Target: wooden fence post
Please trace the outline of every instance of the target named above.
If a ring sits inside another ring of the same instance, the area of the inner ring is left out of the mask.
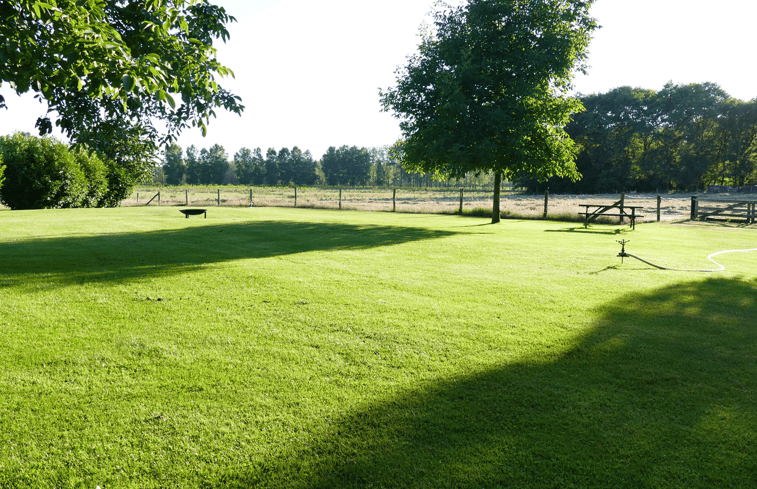
[[[545,192],[544,201],[544,205],[543,218],[546,219],[548,214],[549,191],[547,189]]]
[[[691,207],[690,220],[696,220],[697,216],[697,204],[698,204],[696,196],[692,196],[691,199]]]
[[[342,190],[343,189],[339,188],[339,202],[338,207],[341,211],[342,207]]]
[[[657,223],[661,221],[661,197],[659,194],[657,197],[657,211],[656,215],[657,219]]]
[[[145,206],[149,206],[152,201],[157,198],[159,203],[160,203],[160,190],[157,194],[150,199],[149,199],[145,205]]]
[[[253,193],[252,188],[250,188],[249,205],[252,206],[253,204]]]
[[[136,198],[136,202],[138,206],[139,203],[139,194],[137,191]]]
[[[294,207],[297,207],[297,188],[295,185],[294,190]]]
[[[189,205],[188,194],[188,189],[185,189],[185,206],[187,206]]]
[[[619,214],[620,214],[619,224],[623,224],[624,223],[624,219],[623,215],[624,213],[624,208],[625,192],[621,192],[620,203],[620,210]]]
[[[393,212],[396,212],[396,188],[394,188],[393,191]]]
[[[217,206],[220,206],[220,189],[218,189],[217,192]]]
[[[462,215],[463,213],[463,189],[461,186],[460,190],[459,205],[459,214]]]

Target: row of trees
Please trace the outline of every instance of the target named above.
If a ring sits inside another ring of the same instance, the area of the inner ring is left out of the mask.
[[[224,148],[218,144],[208,149],[199,149],[193,145],[184,150],[175,143],[164,150],[162,165],[155,178],[158,182],[170,185],[191,184],[296,185],[399,186],[460,186],[471,187],[492,186],[492,174],[470,175],[460,180],[435,181],[431,176],[407,171],[403,168],[391,147],[387,146],[368,148],[354,146],[330,147],[320,160],[314,160],[310,151],[302,151],[299,147],[276,149],[270,148],[264,153],[259,147],[253,150],[242,148],[230,159]]]
[[[171,185],[188,184],[222,184],[237,183],[247,185],[311,185],[325,181],[355,185],[367,184],[370,179],[370,155],[367,149],[363,148],[344,146],[338,149],[331,147],[324,156],[323,163],[315,161],[309,151],[302,151],[299,147],[283,148],[278,151],[270,147],[264,155],[260,148],[253,149],[241,148],[230,161],[224,148],[219,145],[199,150],[193,145],[189,147],[182,154],[182,148],[175,143],[165,149],[162,170],[166,183]]]
[[[576,115],[565,130],[578,145],[577,168],[582,175],[580,180],[553,178],[541,184],[532,179],[522,179],[523,185],[534,190],[548,186],[553,191],[577,193],[617,192],[627,190],[651,191],[662,190],[702,191],[709,185],[728,185],[743,186],[757,181],[757,99],[747,102],[732,98],[715,83],[683,84],[668,83],[661,91],[627,87],[620,87],[605,93],[581,97],[586,111]]]

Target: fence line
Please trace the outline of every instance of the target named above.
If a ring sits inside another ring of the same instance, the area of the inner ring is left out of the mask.
[[[440,206],[449,212],[460,212],[466,207],[490,207],[493,192],[484,190],[448,189],[430,188],[426,189],[321,187],[261,187],[245,188],[233,187],[225,189],[211,187],[199,188],[163,188],[159,191],[147,189],[140,189],[122,203],[126,206],[141,205],[183,206],[281,206],[359,210],[403,211],[408,212],[424,212],[428,208],[434,207],[433,211],[438,211]],[[148,193],[155,196],[145,204],[143,196]]]
[[[399,188],[311,187],[213,187],[139,187],[130,198],[123,202],[124,206],[144,205],[148,199],[153,198],[149,205],[206,207],[211,206],[270,206],[417,213],[447,213],[478,212],[479,208],[482,215],[492,210],[493,190],[478,190],[459,188]],[[538,218],[561,218],[577,220],[578,203],[616,201],[619,194],[585,195],[563,195],[546,192],[542,195],[528,195],[512,192],[503,192],[500,205],[503,216]],[[663,196],[656,194],[638,194],[632,193],[624,196],[629,206],[643,207],[644,218],[637,221],[661,221],[690,219],[691,208],[688,201],[692,194],[667,196],[663,207]],[[752,206],[752,222],[757,221],[757,217]]]

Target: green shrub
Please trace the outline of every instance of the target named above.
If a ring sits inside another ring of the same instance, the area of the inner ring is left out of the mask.
[[[86,193],[81,203],[81,207],[99,207],[101,203],[108,192],[108,170],[104,162],[92,152],[86,148],[78,148],[72,151],[74,157],[84,174],[86,185]]]
[[[4,178],[3,173],[4,175],[5,166],[1,163],[3,163],[2,152],[0,152],[0,190],[2,187],[2,183],[3,185]]]
[[[97,164],[97,158],[83,150],[78,153],[72,152],[68,146],[53,138],[40,138],[22,133],[17,133],[11,136],[3,136],[0,140],[0,148],[5,166],[5,181],[0,190],[0,201],[12,209],[33,209],[82,207],[90,202],[89,194],[101,192],[99,185],[102,163]],[[94,184],[88,183],[88,177],[94,178]]]
[[[137,181],[135,176],[116,162],[112,160],[106,160],[106,172],[107,188],[98,203],[98,207],[116,207],[120,206],[122,201],[129,197]]]

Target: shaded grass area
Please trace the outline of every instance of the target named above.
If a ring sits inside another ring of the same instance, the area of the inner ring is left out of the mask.
[[[339,420],[327,434],[296,456],[276,461],[277,474],[316,472],[302,487],[750,487],[757,472],[755,450],[757,399],[754,388],[757,369],[753,360],[757,354],[754,319],[757,315],[757,281],[711,278],[704,281],[690,281],[641,294],[621,297],[618,303],[601,307],[591,329],[557,359],[517,361],[412,390],[383,403],[372,405]],[[230,479],[243,486],[263,481],[264,470],[256,468],[243,477]]]
[[[726,255],[726,273],[705,275],[654,271],[638,263],[619,264],[617,238],[631,238],[630,252],[677,267],[701,268],[712,251],[756,247],[754,230],[642,225],[632,232],[626,227],[509,220],[495,227],[482,218],[271,209],[213,209],[207,219],[185,219],[174,209],[86,210],[2,213],[0,221],[0,487],[632,487],[750,487],[754,481],[757,427],[754,323],[757,289],[755,255]]]
[[[21,238],[2,244],[2,253],[16,260],[9,261],[0,274],[4,279],[0,286],[12,286],[20,279],[28,285],[38,280],[60,285],[93,282],[127,282],[133,279],[190,272],[207,265],[246,259],[260,259],[299,253],[351,250],[355,251],[447,236],[449,232],[397,226],[382,226],[367,224],[354,224],[275,221],[252,221],[217,224],[207,224],[178,228],[153,230],[141,232],[108,232],[91,235],[55,236],[42,239],[34,238]]]

